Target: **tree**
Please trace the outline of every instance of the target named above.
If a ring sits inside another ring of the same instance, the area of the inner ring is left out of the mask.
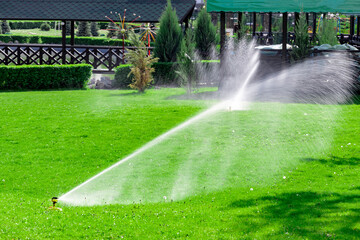
[[[323,19],[322,27],[318,34],[317,35],[319,45],[326,44],[334,45],[338,44],[338,40],[336,36],[337,35],[336,31],[335,22],[332,20],[325,17]]]
[[[179,77],[179,82],[181,86],[185,87],[188,94],[191,94],[196,86],[197,80],[196,62],[195,55],[195,50],[194,35],[193,31],[190,27],[186,32],[186,34],[182,41],[181,45],[181,49],[177,57],[178,61],[177,70],[176,72]]]
[[[204,7],[200,12],[197,19],[195,26],[195,37],[196,47],[200,54],[203,58],[208,58],[209,56],[210,50],[212,47],[216,42],[216,29],[214,25],[212,23],[210,13],[209,15]]]
[[[79,24],[77,33],[75,34],[78,36],[91,36],[90,27],[89,22],[83,21],[82,20]]]
[[[99,28],[97,22],[91,22],[90,28],[91,30],[91,35],[94,36],[99,36]]]
[[[2,29],[1,33],[3,34],[8,33],[10,33],[11,29],[7,21],[6,20],[2,20],[1,25],[1,29]]]
[[[309,49],[310,45],[306,17],[304,13],[299,14],[299,18],[296,23],[295,30],[295,39],[292,48],[291,55],[290,55],[292,60],[295,61],[303,60],[305,58],[309,56]]]
[[[125,57],[129,64],[131,64],[130,72],[128,76],[133,76],[132,82],[129,86],[134,89],[137,89],[142,94],[145,90],[153,80],[152,73],[156,70],[151,67],[153,63],[157,62],[159,58],[155,58],[151,55],[148,56],[147,51],[145,45],[133,31],[129,31],[129,39],[133,47],[137,47],[133,50],[129,49],[127,53],[125,53]]]
[[[160,28],[157,34],[155,45],[154,53],[156,57],[158,57],[161,62],[175,62],[177,55],[180,50],[180,46],[182,39],[182,33],[176,13],[173,9],[171,5],[171,1],[168,0],[167,6],[160,19]]]

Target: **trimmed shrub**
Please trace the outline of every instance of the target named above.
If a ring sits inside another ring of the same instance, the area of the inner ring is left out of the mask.
[[[42,23],[40,27],[40,30],[43,31],[50,31],[51,27],[48,23]]]
[[[170,62],[157,62],[159,63],[154,63],[153,66],[155,68],[155,72],[153,73],[154,79],[154,84],[157,85],[173,85],[178,86],[176,79],[177,78],[176,74],[174,70],[174,67],[176,63]]]
[[[17,41],[20,43],[35,43],[40,42],[46,44],[61,44],[63,39],[59,36],[38,36],[16,35],[9,35],[5,34],[7,35],[0,35],[0,41],[5,42],[5,43]],[[122,46],[122,39],[111,39],[103,37],[75,37],[75,41],[76,45],[89,45],[110,46]],[[131,46],[130,42],[127,40],[125,40],[125,46]],[[67,37],[67,44],[70,44],[70,37]],[[35,38],[36,40],[32,39]]]
[[[0,90],[32,90],[55,89],[75,89],[73,88],[80,89],[84,88],[91,75],[92,66],[87,64],[76,64],[72,65],[33,65],[11,66],[0,66]]]
[[[46,22],[42,21],[9,21],[9,25],[11,29],[35,29],[40,28],[40,26],[44,23],[48,23],[53,29],[55,26],[55,21]]]
[[[10,33],[11,29],[7,21],[6,20],[2,20],[1,25],[1,29],[2,29],[1,33],[3,34]]]
[[[130,88],[129,86],[132,82],[132,80],[130,76],[129,78],[129,74],[131,70],[132,69],[130,69],[132,65],[130,64],[125,64],[118,66],[115,70],[115,78],[116,85],[117,87],[126,89]]]
[[[82,21],[79,23],[78,30],[76,33],[77,36],[91,36],[90,26],[89,22],[85,21]]]
[[[156,39],[154,53],[155,57],[158,57],[160,62],[175,62],[177,55],[180,50],[180,46],[182,39],[182,33],[178,18],[175,11],[171,6],[171,2],[172,1],[168,0],[167,6],[160,19],[160,28],[157,34]]]
[[[91,30],[91,35],[97,37],[95,36],[99,36],[99,28],[97,22],[91,22],[90,28]]]
[[[294,41],[292,50],[290,54],[292,61],[300,61],[304,59],[309,56],[309,47],[310,47],[308,31],[307,26],[306,17],[304,13],[301,13],[295,27],[295,41]]]
[[[203,58],[208,58],[210,53],[211,47],[216,44],[216,29],[214,25],[212,24],[210,15],[204,7],[200,12],[197,19],[195,27],[195,39],[196,47]]]

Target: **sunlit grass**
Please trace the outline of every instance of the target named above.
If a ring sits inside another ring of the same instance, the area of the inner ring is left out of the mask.
[[[184,199],[172,202],[170,197],[159,203],[99,206],[95,207],[73,207],[63,206],[63,212],[46,211],[50,197],[61,195],[144,144],[208,107],[209,102],[194,100],[177,100],[171,96],[185,93],[180,89],[149,90],[145,95],[135,94],[131,91],[77,91],[0,93],[0,223],[0,238],[61,239],[93,238],[100,239],[119,238],[158,239],[162,238],[223,239],[255,238],[262,239],[311,239],[332,238],[347,239],[356,238],[360,233],[359,208],[360,188],[359,179],[360,126],[359,105],[323,106],[300,104],[256,103],[250,111],[230,112],[223,111],[185,130],[157,147],[158,151],[150,152],[138,161],[153,160],[163,164],[163,171],[173,173],[169,178],[176,179],[182,172],[187,173],[194,182],[194,195],[186,195]],[[139,174],[144,173],[143,178],[156,182],[158,178],[145,177],[152,171],[150,165],[137,169]],[[208,186],[225,186],[200,191],[201,184]],[[155,176],[168,176],[158,169],[154,169]],[[136,189],[141,182],[138,178],[131,179]],[[174,164],[166,168],[170,157]],[[222,172],[220,163],[228,163]]]

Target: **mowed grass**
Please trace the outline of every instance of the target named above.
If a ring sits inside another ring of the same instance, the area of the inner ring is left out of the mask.
[[[249,111],[231,112],[220,112],[177,134],[161,144],[138,160],[144,168],[134,168],[129,176],[134,188],[149,180],[157,187],[159,178],[172,179],[165,184],[186,183],[176,178],[182,173],[190,179],[191,195],[185,195],[177,201],[166,200],[155,203],[120,204],[90,207],[75,207],[63,206],[63,212],[47,211],[51,197],[61,195],[163,133],[209,107],[210,103],[197,100],[177,100],[171,96],[185,93],[180,89],[149,90],[145,95],[135,94],[131,91],[77,91],[0,93],[0,239],[77,239],[81,238],[98,239],[167,239],[177,238],[206,239],[354,239],[360,237],[360,175],[360,105],[322,106],[300,104],[256,103]],[[157,169],[151,167],[154,162],[164,165]],[[146,177],[152,169],[155,174]],[[147,196],[141,196],[145,202]]]

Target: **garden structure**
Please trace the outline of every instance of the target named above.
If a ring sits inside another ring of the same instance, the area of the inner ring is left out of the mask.
[[[130,1],[124,0],[90,0],[86,1],[76,0],[46,0],[42,1],[36,0],[16,0],[10,1],[0,0],[0,4],[7,7],[0,8],[0,19],[7,20],[51,20],[62,21],[62,44],[32,44],[0,43],[0,64],[8,65],[13,64],[17,65],[32,64],[42,65],[43,64],[54,64],[87,63],[91,64],[96,72],[110,72],[123,61],[123,48],[119,46],[100,46],[76,45],[74,34],[74,22],[78,21],[109,22],[110,17],[117,21],[116,11],[123,15],[126,10],[126,22],[131,22],[154,23],[158,21],[167,4],[167,0],[134,0]],[[172,5],[176,10],[180,23],[184,23],[186,28],[195,6],[195,0],[182,0],[180,1],[173,1]],[[66,22],[71,22],[71,32],[70,45],[66,42]]]
[[[355,17],[360,11],[360,6],[357,0],[330,0],[318,1],[304,0],[298,1],[274,0],[256,0],[252,1],[242,0],[207,0],[207,11],[211,13],[220,13],[221,50],[225,45],[225,13],[238,13],[238,26],[242,27],[242,13],[246,12],[251,13],[253,17],[252,26],[252,36],[255,37],[255,36],[263,38],[265,37],[270,38],[270,42],[271,44],[272,30],[272,13],[282,13],[282,57],[286,59],[287,53],[286,45],[289,41],[290,35],[288,31],[288,13],[295,13],[295,23],[299,16],[299,12],[305,12],[309,24],[310,13],[313,19],[312,34],[312,39],[314,39],[316,32],[317,14],[326,13],[339,13],[350,14],[350,34],[346,36],[340,36],[340,43],[348,42],[351,44],[359,45],[360,43],[359,33],[360,19],[358,15],[357,22],[356,36],[355,33]],[[257,14],[268,13],[268,33],[256,33],[256,18]],[[237,37],[241,37],[239,33]]]

